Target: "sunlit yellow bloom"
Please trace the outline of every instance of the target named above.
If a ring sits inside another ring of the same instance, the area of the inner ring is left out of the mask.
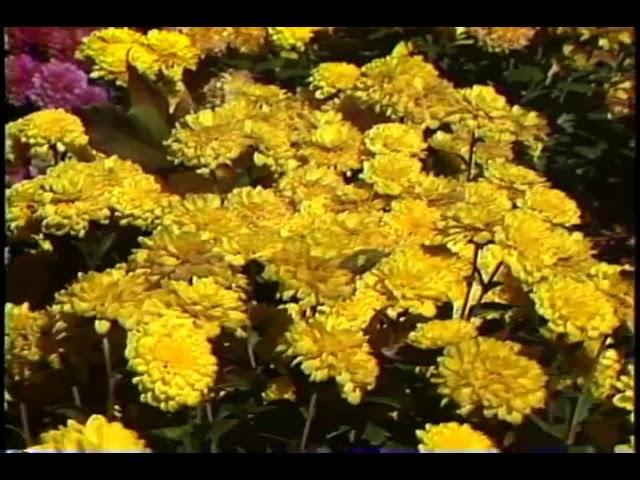
[[[306,373],[312,382],[322,382],[334,377],[341,394],[349,403],[360,404],[363,394],[374,388],[379,369],[376,359],[371,354],[371,349],[368,344],[366,336],[359,330],[341,328],[340,322],[334,324],[333,317],[315,317],[308,321],[302,320],[294,321],[285,335],[286,344],[281,346],[287,356],[295,358],[294,364],[300,363],[302,371]]]
[[[19,153],[26,154],[32,160],[36,159],[48,165],[52,165],[63,160],[62,155],[68,152],[72,154],[88,146],[88,138],[83,125],[79,118],[62,109],[47,109],[35,112],[7,124],[5,128],[6,134],[5,153],[7,161],[14,160]]]
[[[462,319],[451,319],[447,320],[432,320],[425,323],[418,324],[413,332],[411,332],[408,338],[408,343],[418,348],[427,349],[441,348],[454,345],[477,336],[477,322],[474,322]]]
[[[448,399],[454,400],[459,407],[457,411],[466,416],[479,407],[485,416],[498,418],[514,424],[520,424],[526,416],[535,410],[544,406],[546,398],[545,386],[547,378],[541,367],[534,361],[518,354],[521,345],[511,342],[505,342],[490,338],[479,337],[446,348],[443,355],[438,360],[438,366],[432,380],[438,384],[438,391]]]
[[[484,166],[484,172],[486,177],[489,181],[503,186],[526,191],[531,187],[537,185],[543,185],[547,183],[544,177],[532,170],[512,163],[498,160],[487,162]]]
[[[466,288],[465,276],[469,273],[471,266],[466,262],[452,255],[438,255],[425,253],[418,247],[408,247],[395,250],[390,256],[384,259],[373,269],[363,277],[363,284],[373,287],[391,299],[396,310],[407,309],[411,312],[429,317],[433,316],[436,311],[436,305],[448,301],[457,303],[462,301]]]
[[[581,234],[577,232],[570,232],[560,227],[556,227],[542,220],[532,213],[519,209],[506,213],[502,224],[496,231],[496,242],[505,249],[505,261],[515,276],[526,283],[533,283],[561,271],[570,273],[578,269],[587,269],[595,262],[591,256],[591,246],[587,239]]]
[[[451,116],[454,112],[462,107],[460,99],[454,87],[448,82],[442,79],[433,65],[427,63],[420,57],[412,54],[405,44],[399,44],[391,55],[373,60],[361,68],[361,74],[355,86],[349,93],[362,103],[372,106],[377,111],[396,121],[403,121],[424,127],[437,128],[445,118]]]
[[[620,323],[621,319],[616,316],[613,304],[609,300],[607,296],[596,288],[593,282],[566,277],[554,276],[535,285],[532,294],[537,309],[549,322],[546,328],[556,334],[566,334],[569,341],[575,342],[598,338],[611,333]]]
[[[528,46],[534,36],[540,27],[456,27],[456,32],[460,37],[469,34],[474,37],[489,51],[505,52],[522,49]]]
[[[69,419],[66,426],[47,431],[40,436],[39,444],[28,448],[27,452],[58,453],[66,452],[81,453],[141,453],[150,452],[143,441],[135,431],[126,428],[119,422],[111,422],[101,415],[91,415],[84,425]]]
[[[372,184],[375,190],[380,193],[397,196],[411,189],[416,184],[416,180],[420,173],[422,167],[419,160],[402,154],[386,154],[384,155],[377,155],[364,163],[364,169],[361,177],[367,182]]]
[[[50,334],[53,324],[53,319],[44,311],[31,311],[28,303],[17,305],[9,303],[5,305],[5,368],[14,381],[23,381],[29,378],[38,362],[48,363],[52,366],[57,368],[61,366],[57,347],[53,338]]]
[[[615,386],[618,392],[613,399],[613,403],[617,406],[625,409],[634,413],[635,405],[634,401],[635,393],[635,382],[634,365],[630,362],[626,367],[626,372],[618,378]]]
[[[389,230],[391,234],[399,243],[407,243],[428,244],[434,236],[434,230],[440,217],[441,213],[440,209],[429,206],[426,201],[413,199],[400,198],[393,201],[391,205],[391,211],[383,217],[383,223]]]
[[[217,370],[217,361],[211,352],[211,348],[204,331],[197,328],[189,317],[168,316],[158,318],[151,322],[141,324],[138,328],[128,333],[125,355],[129,362],[128,365],[135,375],[133,382],[141,392],[141,401],[157,407],[165,411],[175,411],[183,407],[195,407],[203,401],[214,382]]]
[[[295,50],[302,51],[311,40],[315,33],[323,29],[325,27],[268,27],[268,30],[270,38],[277,48],[284,50]]]
[[[589,390],[593,397],[599,400],[603,400],[609,397],[615,393],[615,385],[623,365],[623,360],[617,350],[610,348],[606,348],[601,354],[597,361],[593,375],[589,383]],[[583,385],[586,380],[583,378],[579,378],[578,383]]]
[[[349,63],[341,62],[327,62],[319,64],[311,73],[310,80],[311,87],[314,91],[317,98],[324,99],[336,93],[353,88],[359,77],[360,71],[357,66]]]
[[[76,52],[76,57],[93,62],[91,77],[112,80],[123,86],[127,84],[127,56],[136,67],[144,71],[150,71],[158,58],[147,48],[144,35],[134,30],[127,28],[107,28],[94,31],[91,35],[85,37]]]
[[[468,452],[483,453],[497,452],[497,448],[491,439],[483,433],[473,429],[470,425],[456,422],[449,422],[438,424],[427,424],[424,430],[416,430],[416,435],[420,443],[418,448],[421,453]]]
[[[189,37],[179,32],[164,30],[154,30],[148,31],[145,37],[145,45],[153,54],[156,57],[151,70],[147,71],[143,68],[140,69],[152,78],[157,78],[159,74],[163,75],[177,83],[182,81],[182,73],[185,68],[194,69],[200,56],[200,52],[193,46]]]
[[[127,273],[125,264],[120,264],[114,268],[99,272],[80,273],[76,281],[63,290],[57,293],[53,309],[57,312],[77,315],[89,318],[96,318],[100,321],[108,320],[117,321],[125,328],[132,328],[127,312],[137,306],[141,296],[151,287],[151,280],[141,272]]]
[[[370,151],[376,155],[395,154],[419,157],[426,145],[423,139],[423,135],[420,129],[399,123],[385,123],[377,125],[365,132],[364,140],[365,144]]]
[[[518,202],[519,206],[530,211],[550,223],[566,226],[574,225],[580,223],[580,210],[575,202],[562,191],[542,185],[536,185],[527,190],[522,200]]]

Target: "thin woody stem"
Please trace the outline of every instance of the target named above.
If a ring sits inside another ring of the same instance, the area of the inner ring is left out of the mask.
[[[73,385],[71,388],[72,393],[74,402],[75,407],[82,407],[81,399],[79,389],[77,385]]]
[[[32,441],[29,427],[28,414],[26,405],[24,402],[20,402],[19,405],[23,436],[28,447],[32,445]]]
[[[480,247],[478,244],[474,243],[473,264],[472,272],[469,279],[462,308],[460,314],[460,318],[468,318],[467,309],[469,305],[471,293],[475,282],[475,275],[477,268],[477,263],[479,255]]]
[[[476,136],[475,131],[473,131],[471,137],[468,160],[467,163],[468,168],[467,173],[467,181],[472,181],[474,162],[473,152],[475,147],[476,141]]]
[[[608,336],[605,336],[600,345],[588,376],[584,383],[579,397],[576,403],[572,417],[570,427],[566,441],[567,445],[573,445],[579,427],[578,413],[582,406],[587,401],[588,391],[594,378],[598,363],[601,356],[605,349],[608,338]]]
[[[114,391],[115,383],[111,361],[109,339],[104,335],[102,342],[102,347],[105,361],[105,365],[107,377],[107,393],[106,416],[109,418],[111,418],[113,414],[115,402],[115,393]]]
[[[305,423],[303,432],[300,444],[300,452],[304,453],[306,448],[312,420],[316,412],[317,393],[313,393],[311,397],[308,409],[307,417]]]

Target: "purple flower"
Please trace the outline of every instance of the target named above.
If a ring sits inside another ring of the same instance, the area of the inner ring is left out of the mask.
[[[7,95],[9,102],[14,105],[21,105],[27,101],[28,94],[33,87],[33,81],[34,77],[42,65],[27,54],[10,55],[5,61],[6,82]]]
[[[88,78],[85,72],[73,64],[60,62],[55,59],[42,66],[33,78],[32,87],[28,97],[33,103],[42,108],[62,108],[69,109],[107,101],[107,92],[102,88],[88,85]]]
[[[73,61],[75,50],[82,39],[97,28],[91,27],[8,27],[7,32],[9,47],[13,53],[18,52],[38,53],[46,58],[52,58],[69,61]]]

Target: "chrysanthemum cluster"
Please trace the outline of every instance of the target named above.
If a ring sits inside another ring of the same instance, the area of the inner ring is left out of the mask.
[[[474,421],[481,415],[516,424],[546,405],[549,372],[509,336],[516,308],[537,311],[536,334],[570,343],[599,344],[625,323],[632,328],[633,285],[624,266],[596,261],[589,239],[575,229],[583,219],[575,201],[549,184],[543,176],[517,163],[515,144],[523,144],[533,156],[539,155],[549,132],[544,117],[510,103],[491,85],[456,86],[403,42],[389,55],[361,66],[340,62],[320,63],[308,79],[313,95],[259,82],[246,71],[230,71],[212,80],[206,87],[206,101],[176,123],[166,141],[167,157],[177,168],[191,170],[216,193],[169,194],[158,176],[147,174],[135,162],[90,151],[87,136],[78,118],[59,109],[38,112],[7,125],[9,160],[28,152],[54,165],[45,175],[17,184],[7,191],[7,222],[11,233],[44,240],[56,236],[86,237],[99,223],[114,228],[134,225],[145,232],[127,258],[111,268],[80,274],[57,293],[46,314],[9,306],[21,333],[11,336],[10,362],[50,360],[49,351],[38,343],[43,322],[51,316],[61,329],[89,322],[101,336],[120,331],[126,339],[127,366],[143,402],[168,412],[200,406],[214,398],[215,378],[224,376],[227,359],[217,349],[229,339],[247,341],[247,356],[253,366],[254,307],[262,302],[257,291],[271,283],[269,306],[290,321],[274,342],[274,362],[261,389],[263,402],[297,399],[293,379],[302,372],[311,382],[334,382],[341,397],[356,406],[375,388],[393,348],[409,345],[440,356],[428,374],[444,402],[451,401],[460,415]],[[82,42],[77,55],[93,62],[93,76],[127,84],[127,59],[152,80],[179,85],[184,68],[193,68],[203,55],[220,55],[228,49],[254,54],[270,46],[287,53],[303,51],[321,29],[308,27],[193,27],[140,32],[122,27],[97,30]],[[630,376],[620,351],[609,345],[596,361],[589,387],[591,395],[628,409]],[[417,430],[421,451],[465,450],[498,451],[495,442],[469,425],[449,422]],[[469,31],[492,50],[520,49],[528,44],[536,28],[471,27]],[[509,311],[501,340],[484,333],[476,305],[496,306]],[[41,441],[49,448],[89,449],[76,425],[67,439],[60,431]],[[377,323],[407,331],[388,351],[371,341]],[[434,167],[434,158],[455,158],[456,168],[445,175]]]
[[[142,453],[149,452],[144,442],[135,431],[128,429],[119,422],[111,422],[101,415],[92,415],[84,425],[72,420],[68,420],[67,425],[45,432],[40,436],[38,444],[28,448],[26,452],[35,453]]]

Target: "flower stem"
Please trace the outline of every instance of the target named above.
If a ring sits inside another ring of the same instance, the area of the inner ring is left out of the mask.
[[[21,401],[19,404],[21,422],[22,426],[22,430],[23,436],[28,447],[32,445],[32,441],[29,426],[28,415],[27,408],[25,403]]]
[[[79,389],[77,385],[73,385],[71,388],[72,393],[74,402],[74,405],[81,408],[82,406]]]
[[[212,407],[210,402],[206,402],[205,405],[205,409],[206,415],[208,422],[213,423],[214,420],[213,419]]]
[[[112,417],[115,403],[115,394],[114,390],[115,384],[111,361],[110,346],[107,336],[104,336],[102,340],[102,347],[104,356],[107,379],[107,392],[106,415],[110,419]]]
[[[300,444],[300,452],[304,454],[306,447],[311,425],[311,423],[316,412],[317,393],[314,392],[311,397],[310,400],[306,419],[302,436]]]
[[[479,258],[480,247],[478,244],[474,243],[473,263],[472,270],[468,283],[462,308],[460,314],[460,318],[468,318],[471,309],[467,312],[469,305],[471,293],[475,282],[475,273],[476,275],[478,256]]]
[[[476,136],[475,129],[472,133],[471,138],[469,150],[469,154],[467,164],[468,168],[467,173],[467,181],[472,181],[474,162],[473,152],[476,142]]]
[[[605,336],[600,345],[593,363],[589,372],[589,374],[582,387],[581,392],[574,409],[566,442],[568,446],[573,445],[578,429],[579,424],[578,413],[584,406],[584,405],[588,400],[588,391],[594,377],[600,357],[604,351],[608,336]]]

